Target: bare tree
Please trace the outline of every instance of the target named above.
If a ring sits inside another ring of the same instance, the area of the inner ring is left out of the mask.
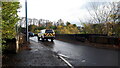
[[[99,5],[99,2],[94,2],[94,3],[91,3],[91,8],[92,8],[92,10],[90,10],[89,8],[86,9],[88,10],[89,14],[91,15],[91,18],[93,20],[94,23],[105,23],[109,21],[112,21],[110,20],[110,16],[111,14],[115,14],[117,12],[117,3],[114,2],[111,3],[111,2],[104,3],[103,5]],[[98,5],[99,5],[99,6]],[[114,19],[115,20],[115,19]]]

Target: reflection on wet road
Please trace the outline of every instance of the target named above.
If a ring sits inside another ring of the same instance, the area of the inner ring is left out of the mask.
[[[83,44],[78,44],[65,42],[57,40],[54,40],[54,42],[45,41],[45,42],[38,41],[40,42],[37,41],[37,37],[30,38],[32,39],[32,40],[36,42],[36,43],[41,43],[47,47],[47,48],[59,53],[60,54],[62,54],[68,57],[64,59],[68,60],[71,64],[73,64],[75,66],[117,66],[118,64],[118,51],[106,49],[101,49],[88,46],[86,46]]]

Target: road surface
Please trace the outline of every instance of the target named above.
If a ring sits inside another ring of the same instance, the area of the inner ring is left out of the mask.
[[[65,56],[64,58],[74,66],[118,66],[118,52],[120,51],[115,50],[105,49],[97,48],[89,46],[86,46],[85,44],[77,42],[77,43],[72,42],[74,43],[63,42],[65,41],[54,40],[54,42],[46,41],[44,42],[38,41],[37,37],[33,37],[31,38],[30,39],[37,43],[40,43],[47,47],[48,49],[58,53],[59,54],[61,54]]]

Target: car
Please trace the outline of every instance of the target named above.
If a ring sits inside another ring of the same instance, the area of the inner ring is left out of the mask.
[[[46,38],[46,40],[51,39],[51,41],[52,43],[55,38],[55,34],[54,30],[50,29],[45,29],[41,30],[38,34],[38,40],[39,42],[40,38],[41,38],[43,42]]]
[[[32,32],[28,32],[28,36],[30,37],[34,37],[34,33]]]

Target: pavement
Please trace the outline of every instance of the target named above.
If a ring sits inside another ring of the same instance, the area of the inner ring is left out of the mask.
[[[2,63],[3,67],[4,67],[8,66],[6,67],[13,66],[11,67],[18,66],[30,66],[28,67],[33,66],[48,66],[52,67],[57,66],[68,66],[64,63],[66,62],[64,62],[60,59],[57,57],[59,56],[55,55],[57,54],[47,48],[42,44],[40,43],[36,43],[32,41],[30,41],[29,47],[32,49],[27,50],[23,50],[16,54],[9,54],[3,55],[6,57],[2,59]]]

